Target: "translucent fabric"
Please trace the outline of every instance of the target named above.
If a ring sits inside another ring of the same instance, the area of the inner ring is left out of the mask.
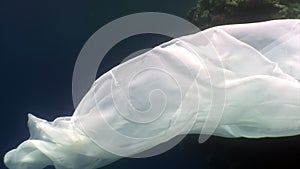
[[[43,168],[48,165],[53,165],[59,169],[89,169],[101,167],[119,159],[123,156],[131,156],[144,151],[169,140],[176,136],[191,133],[201,134],[209,134],[208,130],[203,131],[203,127],[207,121],[217,125],[207,127],[213,131],[213,135],[225,137],[241,137],[254,138],[288,136],[300,134],[300,20],[277,20],[265,22],[246,24],[221,26],[208,29],[198,33],[174,39],[151,50],[114,68],[96,80],[91,88],[77,107],[72,117],[60,117],[51,123],[28,114],[28,124],[30,132],[30,138],[22,143],[15,149],[8,152],[3,159],[8,168],[21,169]],[[213,109],[218,106],[222,109]]]

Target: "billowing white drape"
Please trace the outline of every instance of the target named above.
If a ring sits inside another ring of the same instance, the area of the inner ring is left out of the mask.
[[[149,149],[178,135],[193,133],[201,133],[208,134],[212,130],[214,135],[228,137],[243,137],[254,138],[287,136],[300,134],[300,20],[277,20],[266,22],[247,24],[219,26],[194,34],[174,39],[151,50],[114,68],[96,80],[75,111],[72,117],[60,117],[51,123],[28,114],[28,124],[30,132],[30,138],[22,143],[15,149],[8,152],[3,159],[8,168],[23,169],[43,168],[48,165],[53,165],[57,168],[62,169],[72,168],[89,169],[100,167],[108,164],[124,156],[130,156]]]

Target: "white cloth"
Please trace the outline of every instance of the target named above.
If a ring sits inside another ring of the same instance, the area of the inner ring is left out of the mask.
[[[287,136],[300,134],[300,20],[277,20],[265,22],[248,24],[228,25],[211,28],[195,34],[174,39],[155,48],[114,68],[96,80],[75,111],[72,117],[61,117],[52,122],[48,122],[29,115],[28,125],[31,137],[5,155],[4,162],[9,168],[16,169],[42,168],[48,165],[53,165],[59,169],[89,169],[101,167],[121,158],[120,156],[130,156],[169,140],[176,135],[201,132],[204,124],[207,120],[212,122],[219,119],[214,135],[226,137],[243,137],[254,138]],[[221,107],[224,103],[224,111],[208,116],[212,106]],[[216,103],[211,101],[217,97],[215,90],[226,95],[225,99],[220,98]],[[213,115],[221,115],[219,118]]]

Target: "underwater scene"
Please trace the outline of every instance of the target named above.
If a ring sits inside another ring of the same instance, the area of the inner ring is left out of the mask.
[[[1,126],[1,159],[0,168],[21,169],[99,169],[143,168],[204,169],[290,168],[299,165],[300,155],[300,3],[296,0],[158,0],[144,1],[136,0],[98,1],[33,1],[0,0],[0,26],[1,88],[2,121]]]

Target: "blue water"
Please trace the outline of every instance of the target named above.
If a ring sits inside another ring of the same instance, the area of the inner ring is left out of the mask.
[[[0,0],[0,33],[1,81],[0,85],[1,93],[1,120],[0,124],[1,134],[0,151],[2,159],[5,152],[15,147],[30,136],[27,127],[27,113],[30,112],[43,119],[52,120],[60,116],[72,115],[74,111],[71,92],[73,68],[77,57],[84,43],[94,32],[107,23],[122,16],[138,12],[147,12],[152,11],[169,13],[185,18],[189,8],[195,4],[195,0],[153,0],[145,1],[139,0],[99,1],[93,0],[88,2],[75,0],[61,1],[57,0],[47,1],[29,0],[25,1],[9,0]],[[109,169],[140,168],[151,169],[170,168],[179,169],[183,168],[196,169],[224,169],[257,168],[287,168],[287,166],[297,165],[300,158],[300,137],[252,140],[248,139],[227,139],[214,137],[202,145],[197,144],[197,135],[191,135],[173,149],[161,155],[144,159],[123,159],[104,168]],[[130,38],[119,44],[107,54],[111,57],[106,58],[103,65],[99,68],[98,75],[108,70],[122,60],[125,54],[140,48],[154,46],[169,39],[169,38],[150,34]],[[0,168],[5,168],[2,161]]]

